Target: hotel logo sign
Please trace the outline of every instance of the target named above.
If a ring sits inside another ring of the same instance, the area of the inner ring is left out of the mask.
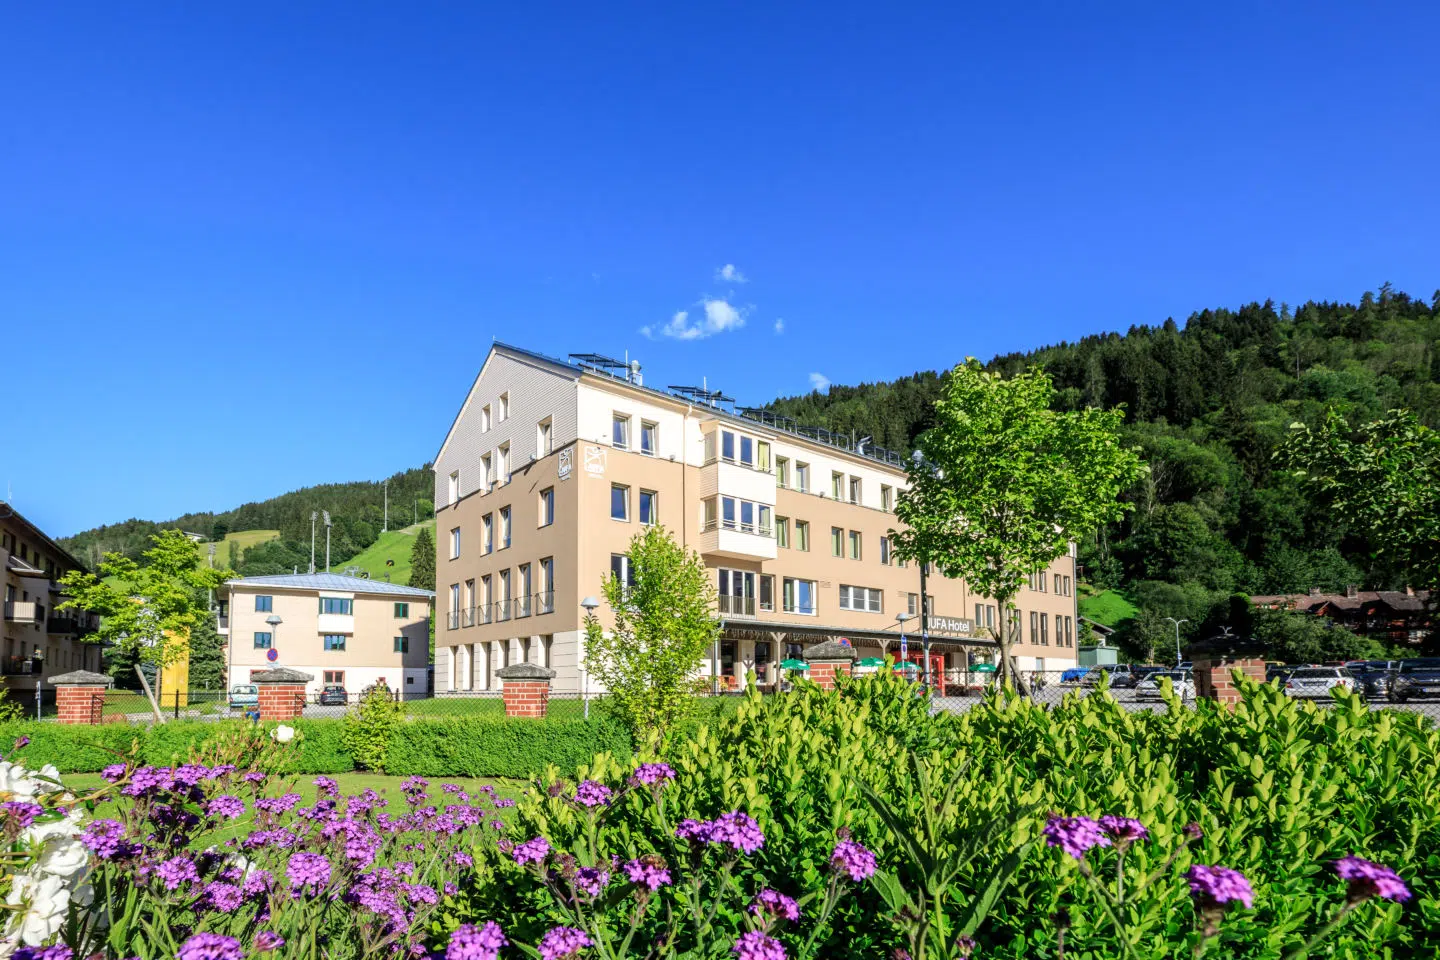
[[[970,619],[931,615],[928,620],[928,629],[931,636],[942,635],[940,636],[969,637],[973,636],[974,624]]]

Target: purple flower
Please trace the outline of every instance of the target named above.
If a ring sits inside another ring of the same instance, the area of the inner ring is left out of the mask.
[[[846,838],[837,843],[832,852],[831,859],[832,866],[839,872],[847,873],[853,881],[862,881],[875,873],[877,866],[875,855],[862,845]]]
[[[646,763],[637,767],[630,779],[631,784],[652,786],[663,781],[675,780],[676,774],[672,767],[664,763]]]
[[[12,956],[12,960],[72,960],[73,952],[70,947],[60,944],[48,947],[36,947],[20,946]]]
[[[1051,814],[1042,832],[1047,839],[1047,845],[1060,848],[1067,854],[1078,860],[1090,849],[1097,846],[1111,846],[1111,840],[1102,830],[1099,823],[1089,817],[1063,817]]]
[[[320,794],[333,797],[339,795],[339,786],[336,780],[329,777],[321,776],[315,778],[312,782]]]
[[[462,925],[452,933],[444,955],[444,960],[497,960],[500,949],[509,943],[500,926],[491,920],[481,927],[470,924]]]
[[[712,825],[708,822],[686,818],[678,825],[675,831],[676,837],[682,840],[687,840],[699,844],[708,843],[711,837]]]
[[[247,897],[254,897],[268,892],[273,885],[274,879],[271,873],[262,869],[253,869],[242,880],[242,890]]]
[[[21,749],[30,744],[30,738],[26,735],[22,735],[15,740],[12,749],[17,750]]]
[[[20,829],[28,828],[43,811],[43,807],[35,803],[23,801],[8,801],[0,804],[0,809],[8,820],[12,821],[14,825]]]
[[[974,953],[977,947],[977,943],[973,938],[966,936],[960,936],[956,942],[956,948],[961,958],[968,958]]]
[[[273,931],[263,930],[256,934],[254,941],[254,947],[261,952],[275,950],[284,945],[285,941],[283,937]]]
[[[652,893],[671,882],[671,876],[663,859],[654,855],[648,855],[630,861],[624,865],[624,869],[631,883],[645,887]]]
[[[303,890],[317,891],[322,888],[329,882],[331,874],[331,865],[323,855],[312,853],[296,853],[291,856],[287,865],[287,877],[291,883],[292,891],[297,894]]]
[[[563,926],[550,929],[542,939],[538,949],[543,960],[563,960],[577,955],[584,948],[592,945],[592,940],[582,930]]]
[[[767,915],[778,918],[783,918],[793,922],[798,920],[800,912],[797,902],[790,897],[770,888],[766,888],[759,893],[749,907],[749,911],[756,916]]]
[[[116,782],[123,778],[127,770],[126,764],[121,763],[105,766],[101,772],[101,777],[109,782]]]
[[[230,913],[238,909],[243,904],[244,896],[240,888],[234,884],[226,882],[213,882],[206,885],[204,889],[204,903],[209,909],[222,913]]]
[[[194,861],[187,857],[177,856],[163,862],[155,869],[155,873],[167,890],[177,890],[183,883],[199,881],[199,875]]]
[[[1348,899],[1357,902],[1374,897],[1380,897],[1402,903],[1411,898],[1412,893],[1395,871],[1390,868],[1356,856],[1351,855],[1332,862],[1332,867],[1340,877],[1349,882]]]
[[[1247,879],[1239,872],[1225,867],[1196,864],[1187,871],[1186,876],[1192,895],[1201,910],[1221,909],[1231,902],[1240,902],[1247,908],[1253,908],[1253,891]]]
[[[228,819],[237,819],[245,813],[245,803],[237,797],[222,794],[214,797],[210,800],[206,807],[207,814],[213,817]]]
[[[596,867],[581,867],[575,873],[573,884],[575,888],[590,897],[598,896],[609,883],[611,875],[609,871]]]
[[[265,783],[267,776],[264,772],[256,771],[248,771],[242,775],[241,780],[246,783],[257,785],[261,785]]]
[[[1149,836],[1147,828],[1138,819],[1109,815],[1099,818],[1099,825],[1102,831],[1114,842],[1127,845],[1145,839]]]
[[[756,821],[743,812],[736,811],[720,815],[711,824],[709,841],[713,843],[728,843],[738,852],[750,854],[759,849],[764,843],[764,837]]]
[[[244,951],[239,941],[232,937],[209,933],[200,933],[192,936],[181,945],[177,954],[177,960],[244,960]]]
[[[474,863],[473,857],[468,853],[461,851],[457,851],[451,855],[451,862],[456,866],[464,868],[469,868],[473,867]]]
[[[786,954],[782,945],[776,940],[757,930],[748,932],[742,935],[733,946],[732,951],[740,960],[785,960]]]
[[[299,794],[293,793],[287,793],[279,797],[255,799],[254,806],[258,811],[275,814],[283,814],[294,808],[301,798]]]
[[[613,795],[613,791],[608,786],[592,780],[586,780],[577,785],[574,798],[575,802],[586,807],[595,807],[609,804]]]
[[[537,837],[515,846],[511,856],[518,865],[524,865],[532,862],[538,864],[543,862],[550,852],[550,845],[544,837]]]

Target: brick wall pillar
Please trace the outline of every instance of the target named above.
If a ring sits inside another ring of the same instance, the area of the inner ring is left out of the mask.
[[[524,718],[542,718],[546,716],[551,682],[555,675],[553,670],[532,663],[520,662],[496,671],[495,675],[501,682],[502,697],[507,717]]]
[[[1211,699],[1232,707],[1242,698],[1235,676],[1237,672],[1244,677],[1261,683],[1265,682],[1265,663],[1262,659],[1254,658],[1223,656],[1215,656],[1205,659],[1197,659],[1193,665],[1193,674],[1197,699]]]
[[[853,646],[835,641],[826,641],[805,650],[805,658],[811,668],[807,677],[813,682],[824,689],[835,689],[839,676],[848,676],[852,673],[857,654]]]
[[[289,668],[282,667],[258,672],[252,675],[251,680],[257,687],[260,717],[262,721],[286,721],[302,717],[306,698],[306,685],[314,679],[313,675]]]
[[[97,725],[102,722],[106,692],[113,682],[109,676],[80,670],[48,678],[48,682],[56,689],[58,723],[65,724]]]

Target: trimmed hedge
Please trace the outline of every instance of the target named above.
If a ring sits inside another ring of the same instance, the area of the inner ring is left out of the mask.
[[[573,775],[577,768],[592,762],[596,753],[609,752],[622,759],[631,755],[629,734],[613,719],[601,717],[588,720],[537,720],[474,718],[419,719],[398,726],[391,738],[386,755],[386,773],[400,775],[533,778],[540,776],[552,764],[566,775]]]

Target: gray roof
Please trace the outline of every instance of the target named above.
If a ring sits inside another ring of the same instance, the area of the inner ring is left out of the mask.
[[[269,587],[324,591],[334,591],[379,594],[433,599],[435,595],[433,591],[377,580],[327,573],[312,574],[270,575],[234,579],[226,581],[227,585],[250,587]]]

